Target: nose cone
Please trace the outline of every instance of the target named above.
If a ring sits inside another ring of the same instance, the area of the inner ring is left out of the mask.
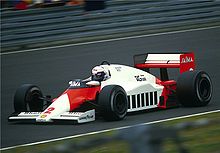
[[[100,91],[100,86],[95,86],[93,87],[89,87],[68,89],[59,97],[44,111],[36,118],[37,123],[38,122],[52,122],[52,119],[50,118],[57,117],[66,112],[72,111],[75,109],[81,107],[79,106],[85,102],[95,100],[96,98],[97,93]]]
[[[45,110],[36,118],[37,123],[38,122],[52,122],[51,118],[54,117],[55,117],[63,113],[70,111],[70,105],[69,98],[67,94],[68,93],[66,93],[62,95],[58,98]]]

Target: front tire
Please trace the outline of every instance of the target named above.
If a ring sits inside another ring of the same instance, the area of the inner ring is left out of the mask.
[[[177,95],[178,99],[182,105],[188,107],[192,106],[194,107],[201,106],[205,106],[210,102],[212,95],[212,85],[211,80],[209,76],[206,72],[202,71],[188,71],[181,74],[177,81]]]
[[[100,107],[101,114],[105,120],[111,121],[118,120],[122,120],[126,116],[128,108],[128,104],[127,95],[125,91],[121,86],[115,85],[108,85],[110,86],[105,86],[101,91],[99,95],[98,103]]]
[[[43,100],[41,99],[39,99],[43,97],[43,95],[39,87],[36,86],[31,84],[24,84],[16,90],[16,92],[14,96],[14,106],[15,112],[31,112],[31,111],[35,112],[39,112],[43,110]]]

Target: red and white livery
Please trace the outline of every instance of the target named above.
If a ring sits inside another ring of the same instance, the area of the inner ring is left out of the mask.
[[[108,120],[120,120],[124,118],[128,112],[133,112],[142,110],[146,110],[154,108],[163,109],[179,106],[181,105],[186,107],[205,106],[210,102],[212,95],[212,85],[210,77],[206,72],[195,70],[195,58],[193,53],[175,53],[167,54],[154,53],[150,54],[134,55],[134,67],[116,64],[111,64],[105,61],[101,65],[95,66],[92,70],[91,77],[84,80],[78,79],[69,82],[69,87],[59,97],[52,99],[48,96],[44,96],[38,86],[28,84],[22,85],[16,92],[14,98],[14,105],[15,111],[9,118],[10,121],[19,120],[33,120],[37,122],[52,122],[62,120],[76,121],[78,123],[94,121],[97,114]],[[170,68],[179,68],[180,72],[177,80],[169,80],[167,69]],[[156,77],[150,73],[150,69],[155,68],[160,69],[160,77]]]

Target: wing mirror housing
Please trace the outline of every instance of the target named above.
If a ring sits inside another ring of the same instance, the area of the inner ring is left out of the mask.
[[[102,84],[98,81],[90,81],[86,83],[86,85],[91,86],[100,86]]]

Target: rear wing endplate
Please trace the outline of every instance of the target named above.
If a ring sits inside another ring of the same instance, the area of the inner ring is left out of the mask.
[[[186,71],[190,71],[195,69],[195,60],[194,53],[190,52],[186,53],[152,53],[146,54],[134,55],[134,66],[137,68],[141,69],[158,68],[178,68],[180,69],[180,73],[182,73]]]

